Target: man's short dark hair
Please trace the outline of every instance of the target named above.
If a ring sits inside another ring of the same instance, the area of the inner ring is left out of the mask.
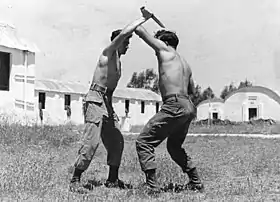
[[[115,37],[116,37],[120,34],[122,30],[120,29],[113,31],[111,35],[111,41],[113,41]]]
[[[179,43],[179,40],[176,34],[176,33],[170,31],[164,30],[160,30],[156,32],[154,37],[164,42],[168,45],[172,46],[175,50],[176,49]]]
[[[122,29],[116,29],[118,30],[113,31],[111,35],[111,41],[115,40],[113,39],[115,38],[121,33]],[[131,35],[127,37],[128,39],[132,37],[132,33]]]

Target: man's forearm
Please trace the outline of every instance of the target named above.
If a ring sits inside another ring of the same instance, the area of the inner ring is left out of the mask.
[[[160,40],[157,39],[153,36],[141,25],[137,27],[135,31],[136,35],[137,35],[143,40],[152,48],[157,52],[163,50],[168,51],[168,49],[165,43]]]
[[[126,36],[130,36],[136,29],[136,28],[146,22],[149,19],[146,19],[143,17],[140,18],[134,21],[128,25],[122,30],[121,34],[125,35]]]
[[[148,18],[147,18],[142,17],[138,19],[129,24],[125,27],[124,27],[119,35],[115,38],[114,39],[109,46],[106,47],[103,51],[103,55],[107,55],[112,53],[114,51],[122,44],[125,39],[132,35],[132,34],[138,26],[142,24],[148,20]]]
[[[146,36],[148,33],[146,29],[141,25],[139,25],[136,29],[135,31],[136,35],[137,35],[142,38]]]

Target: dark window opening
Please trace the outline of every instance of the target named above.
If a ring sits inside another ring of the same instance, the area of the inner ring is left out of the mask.
[[[71,102],[71,96],[66,94],[64,97],[64,101],[65,101],[64,103],[65,111],[69,105],[70,108]]]
[[[130,101],[129,100],[125,100],[125,113],[127,117],[129,112],[129,107]]]
[[[65,95],[64,96],[64,102],[65,100],[64,105],[64,109],[66,110],[67,116],[69,119],[71,116],[71,96],[67,94]]]
[[[160,112],[159,111],[159,104],[160,103],[156,102],[156,113]]]
[[[0,90],[5,91],[9,91],[10,75],[10,53],[0,52]]]
[[[141,113],[145,113],[145,102],[143,101],[141,101]]]
[[[212,115],[212,116],[214,120],[218,119],[218,113],[217,112],[213,112]]]
[[[249,120],[254,119],[252,118],[257,118],[257,108],[249,108]]]
[[[45,106],[46,94],[42,92],[39,92],[39,109],[45,109]]]

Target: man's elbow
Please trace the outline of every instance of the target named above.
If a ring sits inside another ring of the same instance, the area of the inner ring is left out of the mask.
[[[195,90],[191,88],[188,89],[188,94],[190,95],[194,95],[195,94]]]
[[[140,38],[143,40],[145,39],[145,35],[141,32],[139,31],[135,31],[135,34]]]
[[[136,30],[135,29],[134,33],[139,36],[141,36],[141,35],[140,31]]]
[[[140,37],[144,35],[143,34],[140,30],[136,29],[134,32],[136,35]]]
[[[131,36],[131,32],[129,32],[129,30],[124,29],[120,32],[119,37],[125,38],[129,36],[130,34]]]

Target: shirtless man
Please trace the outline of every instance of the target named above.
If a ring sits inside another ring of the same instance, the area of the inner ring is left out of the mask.
[[[146,178],[146,185],[153,190],[159,190],[156,180],[156,167],[154,150],[159,144],[167,138],[167,149],[172,159],[181,167],[183,172],[188,174],[189,182],[186,186],[187,189],[197,191],[203,191],[204,186],[201,181],[196,168],[193,164],[190,158],[182,147],[184,141],[190,124],[196,115],[196,108],[191,101],[189,96],[195,92],[194,83],[192,77],[192,72],[186,61],[176,50],[179,40],[175,33],[169,31],[163,30],[158,31],[154,37],[147,32],[143,26],[136,27],[135,33],[154,50],[158,60],[159,80],[159,88],[162,96],[163,104],[160,111],[149,120],[136,140],[136,148],[142,170],[145,172]]]
[[[115,89],[121,76],[121,66],[120,57],[125,54],[128,48],[130,38],[137,27],[147,21],[153,15],[147,11],[143,13],[143,16],[125,27],[125,29],[113,31],[111,37],[111,42],[103,51],[98,61],[93,77],[92,83],[88,92],[85,98],[85,119],[84,140],[82,145],[78,152],[78,157],[74,165],[75,169],[70,185],[70,191],[84,192],[83,186],[80,183],[81,175],[89,166],[99,145],[101,139],[107,151],[107,163],[109,166],[109,174],[105,184],[108,187],[117,187],[124,188],[124,183],[119,179],[118,174],[124,145],[124,141],[118,125],[118,118],[112,106],[112,96]]]

